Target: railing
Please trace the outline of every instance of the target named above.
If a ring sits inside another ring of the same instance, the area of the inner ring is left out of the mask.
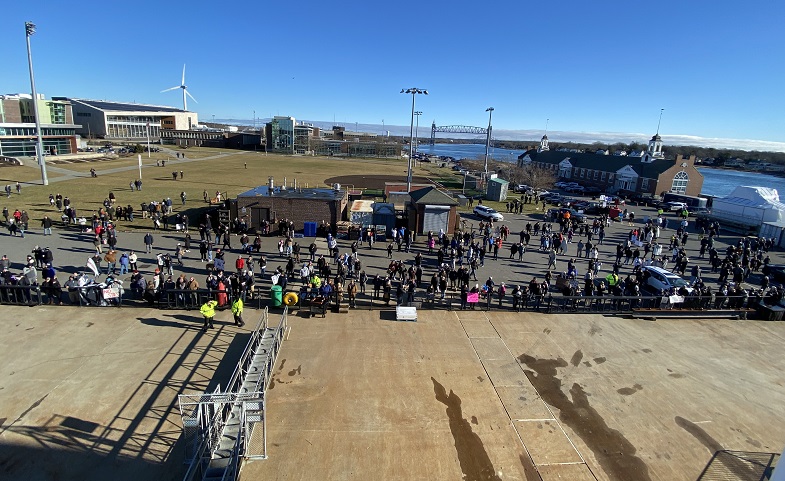
[[[25,305],[23,306],[40,305],[43,303],[43,295],[40,286],[1,285],[0,288],[0,305]]]
[[[229,308],[233,299],[233,292],[230,290],[221,290],[199,289],[194,290],[186,289],[169,289],[161,292],[157,300],[157,304],[160,309],[168,309],[189,310],[198,309],[206,302],[212,300],[217,300],[219,295],[226,295],[227,301],[225,305],[217,307],[218,309]],[[256,289],[253,293],[249,291],[242,291],[240,295],[247,307],[255,307],[257,309],[261,309],[265,303],[266,297],[263,292]]]
[[[509,290],[500,307],[497,295],[492,296],[491,301],[481,296],[477,303],[466,303],[465,308],[470,309],[512,311],[531,311],[556,314],[561,313],[630,313],[637,309],[675,309],[690,310],[731,309],[756,309],[760,299],[756,297],[726,296],[692,296],[676,299],[665,296],[567,296],[552,293],[542,296],[529,295],[522,297],[516,304]],[[459,292],[448,292],[442,300],[440,293],[430,298],[417,293],[411,303],[405,293],[400,304],[394,295],[390,297],[389,303],[384,302],[382,292],[376,298],[370,290],[367,294],[358,294],[353,307],[357,309],[376,310],[393,309],[398,305],[406,305],[426,310],[451,310],[460,309],[463,304]],[[293,307],[305,308],[309,307],[308,298],[298,300],[298,305]],[[348,298],[344,293],[344,302],[348,302]],[[334,295],[330,302],[337,301]]]
[[[265,351],[259,352],[265,335],[269,330],[268,310],[265,309],[224,391],[219,388],[211,394],[179,395],[179,401],[187,447],[194,444],[191,439],[198,434],[199,445],[188,458],[189,468],[183,480],[190,481],[208,476],[217,475],[217,470],[222,469],[221,480],[237,480],[242,457],[266,459],[266,437],[265,392],[272,375],[274,365],[288,326],[288,309],[284,308],[281,319],[273,334],[272,341]],[[219,447],[227,423],[231,418],[233,412],[237,413],[240,427],[234,441],[228,465],[224,468],[210,468],[210,463]],[[260,422],[265,424],[262,443],[263,454],[257,454],[250,452],[249,444],[255,424]],[[255,356],[265,355],[264,365],[259,367],[259,378],[252,383],[247,383]],[[200,429],[190,436],[185,424],[191,428],[197,421]]]

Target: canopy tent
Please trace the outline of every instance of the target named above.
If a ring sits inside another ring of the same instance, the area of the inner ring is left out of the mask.
[[[713,200],[712,214],[716,217],[741,222],[747,224],[761,224],[765,222],[785,222],[785,204],[780,201],[777,190],[772,188],[749,186],[738,186],[729,196]]]

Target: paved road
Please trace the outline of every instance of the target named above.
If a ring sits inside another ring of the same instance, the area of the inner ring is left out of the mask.
[[[87,259],[94,251],[91,234],[82,234],[77,231],[55,228],[53,236],[43,236],[38,222],[34,222],[25,238],[7,236],[7,231],[3,230],[0,245],[0,255],[7,254],[13,263],[13,271],[20,271],[26,256],[38,245],[52,249],[61,284],[67,279],[67,273],[83,271]],[[537,242],[533,239],[522,261],[508,259],[510,252],[506,243],[500,251],[498,260],[493,260],[491,255],[486,257],[485,266],[478,270],[477,275],[480,285],[491,275],[497,283],[504,282],[509,286],[528,283],[534,275],[542,280],[547,262],[547,255],[536,251]],[[118,234],[118,251],[135,250],[139,256],[140,271],[147,276],[155,269],[155,254],[159,252],[169,252],[173,255],[177,242],[184,243],[184,234],[171,231],[154,232],[155,246],[154,254],[145,254],[142,238],[145,232]],[[630,228],[626,223],[615,223],[608,229],[604,245],[599,246],[603,268],[600,276],[609,274],[615,258],[615,245],[625,239]],[[373,250],[369,250],[366,245],[360,249],[360,257],[369,277],[385,272],[389,262],[384,244],[378,242]],[[412,252],[408,253],[395,251],[393,257],[402,260],[411,265],[415,254],[420,251],[425,259],[424,280],[429,280],[436,266],[436,255],[428,255],[424,236],[419,236]],[[198,244],[185,256],[184,267],[175,267],[175,274],[195,275],[202,286],[206,272],[204,264],[199,262]],[[708,259],[698,259],[699,242],[696,234],[692,233],[687,249],[691,262],[697,262],[702,266],[705,280],[714,287],[718,274],[711,274],[708,265]],[[268,274],[278,266],[285,266],[286,260],[278,255],[277,248],[278,237],[264,237],[262,253],[268,256]],[[528,221],[534,222],[541,219],[541,214],[519,215],[505,213],[505,224],[510,226],[511,232],[518,233]],[[567,247],[568,255],[558,255],[556,272],[565,271],[568,259],[575,257],[576,246],[581,237],[576,235],[572,244]],[[234,236],[232,242],[233,249],[227,255],[227,265],[232,266],[239,253],[239,237]],[[738,236],[721,235],[718,247],[721,253],[728,242],[737,242]],[[638,219],[655,212],[652,208],[633,207]],[[585,272],[588,261],[584,259],[577,259],[580,278]],[[772,251],[772,263],[783,263],[782,252]],[[313,238],[298,239],[305,253]],[[463,214],[469,223],[476,225],[480,220],[471,214]],[[344,253],[349,251],[350,241],[342,240],[338,243]],[[631,266],[623,266],[621,273],[622,278],[631,271]],[[664,231],[662,237],[666,243],[672,231]],[[149,225],[149,221],[137,218],[135,224],[141,223]],[[750,277],[750,281],[757,284],[758,275]],[[198,241],[198,233],[192,230],[192,235]],[[517,241],[519,235],[515,234],[509,238]],[[263,280],[262,287],[269,282],[269,278]],[[326,248],[322,247],[319,252],[326,254]]]

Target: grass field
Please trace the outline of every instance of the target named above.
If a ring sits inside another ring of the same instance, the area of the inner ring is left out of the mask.
[[[137,156],[123,157],[109,160],[75,161],[50,165],[48,170],[51,183],[48,187],[40,186],[40,171],[36,165],[0,167],[0,185],[13,184],[18,180],[23,183],[22,195],[12,194],[10,199],[3,198],[1,203],[11,211],[15,209],[26,210],[32,219],[31,226],[37,226],[37,220],[48,214],[54,218],[59,218],[59,213],[48,205],[48,195],[59,193],[70,198],[79,216],[90,216],[101,207],[103,200],[113,191],[119,205],[131,204],[138,214],[141,203],[172,197],[175,211],[204,207],[203,190],[207,191],[211,198],[218,190],[231,198],[256,186],[266,184],[269,176],[273,176],[277,185],[281,185],[285,179],[289,186],[296,179],[299,187],[323,187],[325,179],[343,175],[391,175],[406,176],[407,162],[403,159],[345,159],[329,157],[288,156],[211,148],[176,149],[184,153],[187,158],[178,160],[169,152],[153,153],[150,158],[143,154],[143,190],[131,192],[129,183],[138,177]],[[413,175],[430,178],[449,189],[460,190],[463,182],[463,177],[447,168],[426,163],[414,168]],[[149,229],[149,222],[137,219],[134,223],[117,222],[119,230]],[[505,214],[505,202],[482,201],[487,205]],[[183,179],[173,180],[170,173],[184,171]],[[180,191],[186,192],[187,202],[183,207],[180,201]],[[168,160],[165,167],[156,167],[155,160]],[[88,171],[92,168],[96,168],[99,177],[91,178]],[[527,206],[527,211],[536,212],[535,206]],[[466,212],[472,209],[462,206],[461,211]],[[467,195],[475,195],[479,192],[467,191]],[[510,199],[517,195],[510,192]]]
[[[96,162],[81,162],[51,166],[49,170],[50,186],[40,186],[40,170],[35,166],[12,166],[0,168],[0,182],[10,183],[23,182],[22,195],[14,193],[10,199],[3,198],[1,203],[11,211],[17,208],[29,212],[32,227],[46,213],[59,218],[59,213],[48,205],[49,193],[67,195],[80,216],[92,215],[101,205],[110,192],[114,192],[119,205],[131,204],[138,213],[141,202],[172,198],[176,211],[183,208],[180,202],[180,191],[187,192],[187,209],[203,206],[203,190],[212,196],[217,190],[231,197],[256,186],[266,184],[269,176],[273,176],[277,185],[281,185],[285,178],[289,186],[296,179],[299,187],[325,187],[324,179],[340,174],[406,174],[406,161],[399,159],[342,159],[321,157],[285,156],[254,152],[214,149],[189,148],[185,151],[187,159],[171,160],[163,167],[155,167],[156,156],[166,159],[167,153],[154,153],[152,160],[143,155],[143,190],[131,192],[128,184],[139,176],[136,157]],[[130,228],[149,228],[149,222],[137,220],[133,224],[120,221],[117,227],[122,230]],[[171,171],[184,171],[183,180],[172,180]],[[96,169],[99,177],[91,178],[89,174],[90,167]],[[427,174],[419,169],[414,174]]]

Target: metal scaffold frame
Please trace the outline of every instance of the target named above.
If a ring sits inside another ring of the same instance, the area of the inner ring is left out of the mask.
[[[186,452],[186,464],[190,465],[183,480],[188,481],[199,479],[234,480],[238,478],[243,459],[267,459],[266,413],[266,393],[277,357],[286,333],[288,312],[285,308],[278,327],[269,327],[268,322],[268,311],[266,307],[224,390],[218,387],[213,393],[183,394],[178,397]],[[254,431],[262,428],[259,448],[252,442]]]

